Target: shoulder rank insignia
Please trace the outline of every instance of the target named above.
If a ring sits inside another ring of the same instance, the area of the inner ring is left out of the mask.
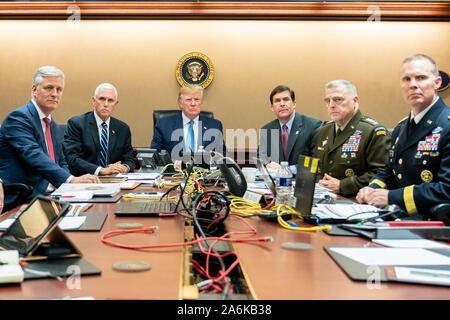
[[[382,126],[377,126],[379,127],[374,128],[374,133],[375,131],[376,135],[386,135],[387,133],[387,132],[386,128]]]
[[[363,120],[365,120],[370,123],[374,125],[376,125],[379,123],[375,120],[367,117]]]
[[[403,118],[397,123],[399,124],[409,118],[409,116]]]

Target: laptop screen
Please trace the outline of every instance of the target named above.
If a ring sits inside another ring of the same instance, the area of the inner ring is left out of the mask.
[[[301,216],[310,216],[314,198],[315,183],[317,172],[319,159],[310,157],[308,156],[300,155],[297,167],[296,181],[295,192],[296,201],[295,210],[300,213]]]
[[[263,178],[264,181],[266,185],[269,189],[274,197],[276,197],[276,187],[274,179],[272,177],[266,167],[259,158],[254,158],[256,161],[256,165],[258,170]]]
[[[0,246],[6,249],[13,250],[18,250],[19,254],[25,255],[32,251],[37,246],[41,240],[60,220],[68,212],[69,204],[64,202],[60,202],[52,199],[37,196],[19,216],[15,220],[11,225],[0,237]]]

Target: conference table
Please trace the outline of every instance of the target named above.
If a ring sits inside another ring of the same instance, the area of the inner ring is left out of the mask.
[[[188,246],[182,245],[186,237],[187,228],[184,216],[160,217],[118,217],[113,213],[121,201],[128,201],[123,198],[116,203],[96,203],[86,211],[92,214],[99,212],[107,212],[107,217],[100,232],[65,231],[65,233],[83,254],[83,258],[102,271],[100,275],[89,275],[78,278],[68,277],[60,279],[52,278],[26,280],[20,284],[0,287],[0,300],[13,299],[34,299],[92,298],[102,300],[166,300],[197,299],[202,297],[195,294],[194,283],[186,283],[192,273],[192,267],[187,259],[190,251]],[[352,281],[324,250],[323,246],[378,246],[363,238],[352,236],[331,236],[322,231],[306,232],[287,230],[276,223],[257,217],[250,217],[245,219],[258,231],[254,235],[237,235],[232,238],[255,238],[269,236],[274,240],[270,242],[258,242],[232,243],[233,249],[239,257],[239,265],[249,290],[247,297],[251,299],[266,300],[319,300],[352,299],[376,300],[381,299],[418,300],[442,300],[449,299],[448,288],[438,286],[385,282],[374,285],[365,281]],[[140,223],[147,227],[157,225],[158,229],[154,233],[142,232],[119,235],[111,239],[122,244],[135,245],[178,245],[171,247],[144,249],[124,249],[101,243],[101,236],[109,231],[118,230],[117,224],[127,222]],[[123,272],[114,270],[111,265],[120,261],[142,261],[150,264],[152,269],[142,272]],[[245,231],[249,228],[239,219],[229,215],[225,223],[227,231]],[[301,250],[284,249],[281,245],[286,242],[299,242],[309,244],[312,248]],[[138,187],[134,192],[153,190],[148,187]],[[2,219],[13,212],[3,215]]]

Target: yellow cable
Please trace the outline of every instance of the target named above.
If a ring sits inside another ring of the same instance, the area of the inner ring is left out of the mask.
[[[295,210],[290,207],[286,205],[282,204],[283,205],[277,205],[277,219],[279,224],[283,227],[290,230],[297,231],[321,231],[326,230],[331,228],[331,226],[330,225],[320,226],[311,227],[307,228],[301,227],[296,227],[290,226],[287,222],[283,220],[281,216],[285,214],[294,214],[299,218],[303,221],[303,219]]]

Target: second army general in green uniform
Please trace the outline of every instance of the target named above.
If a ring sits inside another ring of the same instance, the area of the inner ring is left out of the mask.
[[[327,122],[317,133],[314,140],[315,144],[314,156],[320,159],[319,164],[319,185],[345,197],[354,197],[360,188],[368,185],[370,181],[376,174],[378,169],[385,166],[391,141],[391,137],[388,131],[376,121],[363,116],[359,110],[359,101],[355,87],[351,82],[344,80],[333,80],[326,85],[325,96],[325,101],[331,121]]]

